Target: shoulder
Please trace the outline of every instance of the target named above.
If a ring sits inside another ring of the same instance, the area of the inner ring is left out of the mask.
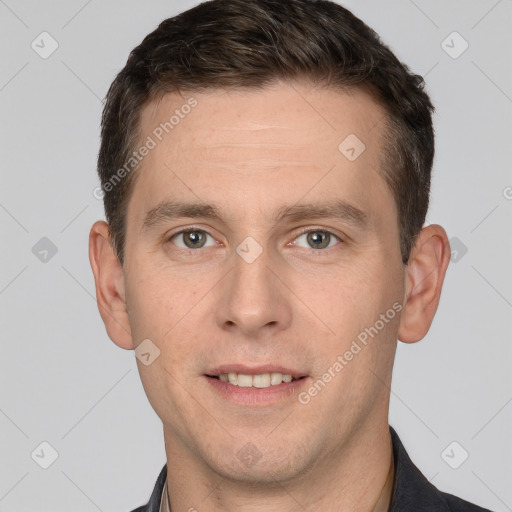
[[[162,493],[166,479],[167,473],[167,464],[165,464],[159,474],[149,500],[147,504],[143,506],[140,506],[130,512],[159,512]]]
[[[438,489],[430,482],[426,478],[411,460],[396,431],[390,426],[395,464],[395,477],[392,500],[390,510],[392,512],[492,512],[448,493],[444,493]]]
[[[488,509],[486,509],[474,504],[464,500],[456,496],[446,493],[441,493],[441,495],[445,500],[447,505],[450,512],[492,512]]]

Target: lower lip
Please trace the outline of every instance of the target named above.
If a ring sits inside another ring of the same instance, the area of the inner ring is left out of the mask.
[[[270,405],[292,396],[296,396],[301,388],[304,387],[308,378],[306,377],[287,383],[283,383],[265,388],[241,387],[225,382],[213,377],[205,376],[208,382],[217,393],[230,400],[240,405],[251,406]]]

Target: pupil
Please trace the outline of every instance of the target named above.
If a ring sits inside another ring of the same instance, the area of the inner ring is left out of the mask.
[[[204,243],[204,238],[205,240],[204,234],[198,231],[192,231],[185,234],[185,244],[191,248],[201,247]]]
[[[324,248],[328,246],[330,237],[328,233],[324,232],[316,231],[318,232],[312,232],[308,234],[308,242],[316,248]]]

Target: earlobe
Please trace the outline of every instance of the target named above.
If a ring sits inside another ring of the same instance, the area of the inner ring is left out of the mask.
[[[126,305],[123,270],[121,265],[112,245],[108,223],[99,220],[91,228],[89,239],[89,257],[94,276],[98,308],[109,336],[116,345],[127,350],[134,348]]]
[[[450,248],[448,238],[444,229],[438,225],[431,225],[422,229],[412,250],[406,272],[406,288],[404,304],[398,332],[398,339],[407,343],[413,343],[422,339],[427,333],[430,327],[437,309],[446,272],[450,259]]]

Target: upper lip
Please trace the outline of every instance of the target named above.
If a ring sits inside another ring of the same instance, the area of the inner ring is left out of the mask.
[[[283,366],[275,365],[270,365],[249,366],[241,364],[225,364],[211,369],[206,372],[206,375],[213,376],[218,376],[222,374],[236,373],[246,375],[258,375],[268,373],[280,373],[284,375],[291,375],[292,377],[299,378],[305,376],[305,374],[298,370],[294,370]]]

